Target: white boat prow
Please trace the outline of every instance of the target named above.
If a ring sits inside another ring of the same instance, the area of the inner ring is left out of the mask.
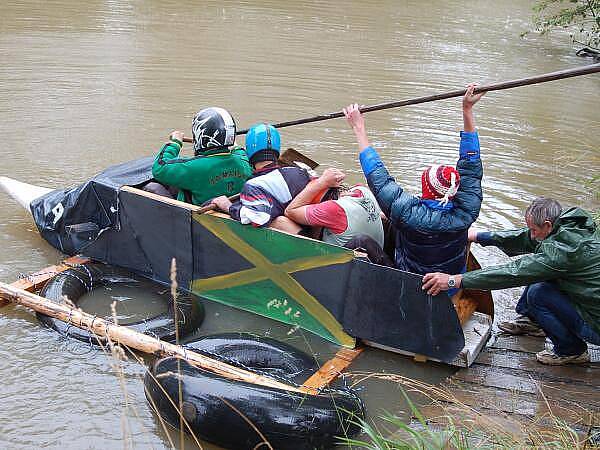
[[[48,188],[33,185],[18,181],[4,176],[0,176],[0,187],[21,205],[28,211],[30,211],[30,205],[32,201],[44,195],[53,190]]]

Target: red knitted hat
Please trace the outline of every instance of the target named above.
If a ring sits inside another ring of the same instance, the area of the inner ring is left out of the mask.
[[[421,178],[422,184],[422,199],[440,199],[444,204],[455,196],[460,184],[460,176],[455,167],[443,165],[433,165],[423,171]]]

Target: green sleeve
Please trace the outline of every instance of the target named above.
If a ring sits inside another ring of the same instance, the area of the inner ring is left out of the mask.
[[[479,232],[477,235],[477,243],[486,246],[492,245],[497,247],[504,251],[508,256],[514,256],[534,252],[538,246],[539,242],[531,239],[529,228],[520,228],[522,229],[494,232]]]
[[[495,266],[465,273],[462,279],[462,287],[466,288],[495,290],[527,285],[532,283],[562,278],[568,270],[568,264],[565,253],[557,248],[553,242],[546,243],[542,242],[537,253],[524,256],[518,259],[499,266]]]
[[[171,142],[165,144],[161,149],[154,161],[152,169],[153,177],[160,182],[172,186],[185,189],[190,189],[186,181],[191,179],[188,173],[189,171],[186,163],[188,160],[184,158],[178,159],[181,148],[177,143]]]

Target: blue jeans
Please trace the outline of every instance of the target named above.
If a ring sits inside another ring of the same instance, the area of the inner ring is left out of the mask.
[[[587,349],[586,341],[600,346],[600,335],[587,324],[570,302],[568,296],[562,293],[553,282],[539,282],[526,287],[516,306],[516,313],[527,316],[539,324],[554,345],[554,350],[557,355],[564,356],[579,355]]]

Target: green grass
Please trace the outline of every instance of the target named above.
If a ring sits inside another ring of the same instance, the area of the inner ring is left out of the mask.
[[[363,432],[355,439],[344,438],[339,441],[351,449],[387,450],[490,449],[497,450],[520,449],[573,449],[577,450],[600,449],[600,416],[598,412],[588,411],[579,406],[577,411],[565,410],[565,405],[561,405],[561,416],[568,417],[569,423],[556,415],[542,389],[537,397],[540,404],[538,415],[534,418],[519,415],[507,414],[500,410],[479,408],[475,409],[463,403],[448,389],[398,375],[378,373],[351,373],[355,385],[366,379],[377,379],[382,382],[391,382],[400,386],[411,417],[408,419],[385,413],[377,425],[365,420],[356,421]],[[405,392],[424,397],[422,412]],[[426,412],[436,416],[427,417]]]

